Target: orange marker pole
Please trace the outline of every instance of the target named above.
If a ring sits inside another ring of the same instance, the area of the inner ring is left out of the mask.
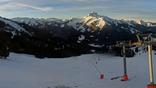
[[[124,70],[124,74],[121,80],[122,81],[127,81],[128,79],[127,70],[127,66],[126,55],[126,51],[125,42],[123,45],[123,58]]]

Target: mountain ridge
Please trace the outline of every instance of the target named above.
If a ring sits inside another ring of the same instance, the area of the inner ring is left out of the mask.
[[[110,18],[106,16],[101,16],[96,13],[93,12],[88,15],[83,17],[84,18],[73,18],[68,20],[64,20],[55,18],[45,19],[26,18],[10,19],[2,18],[0,21],[0,34],[1,32],[0,39],[0,44],[1,48],[6,48],[4,49],[0,49],[6,52],[12,52],[25,53],[32,54],[38,57],[66,57],[88,53],[108,52],[111,46],[123,41],[138,41],[137,36],[135,36],[139,33],[156,33],[156,29],[155,31],[156,26],[151,25],[147,25],[142,21],[139,23],[132,21],[118,20]],[[121,48],[117,48],[115,47],[116,52],[120,52]],[[15,31],[15,34],[11,33]]]
[[[113,22],[111,21],[118,22],[130,22],[128,23],[133,22],[134,22],[141,25],[156,26],[156,22],[149,22],[151,21],[145,22],[145,21],[141,19],[137,20],[133,20],[121,19],[117,19],[111,18],[107,16],[103,16],[96,13],[96,12],[92,12],[87,15],[90,16],[98,18],[103,18],[103,19],[108,21],[109,22]],[[85,16],[81,18],[77,18],[65,19],[65,20],[57,18],[34,18],[24,17],[20,17],[12,18],[12,20],[23,23],[23,22],[27,24],[29,24],[25,21],[31,21],[29,22],[33,21],[37,21],[35,22],[40,21],[48,21],[46,22],[51,21],[58,21],[62,22],[73,19],[83,19],[85,17],[87,16]]]

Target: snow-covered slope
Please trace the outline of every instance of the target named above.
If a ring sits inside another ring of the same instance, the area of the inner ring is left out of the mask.
[[[112,77],[119,76],[123,75],[123,66],[122,62],[123,62],[121,57],[116,57],[108,55],[98,54],[83,55],[81,56],[68,58],[60,59],[55,58],[47,59],[38,59],[32,56],[28,55],[11,53],[7,60],[0,60],[0,88],[145,88],[149,82],[148,75],[147,58],[146,53],[139,54],[132,58],[128,58],[127,61],[128,65],[128,69],[129,81],[124,82],[119,79],[115,80],[110,80]],[[104,79],[102,80],[99,79],[100,74],[104,74]],[[156,64],[155,59],[154,60],[154,64]],[[156,57],[154,54],[154,58]],[[153,66],[156,67],[156,65]],[[156,74],[156,69],[155,72]]]
[[[29,24],[27,25],[32,26],[45,25],[46,24],[51,25],[55,23],[55,22],[58,23],[62,23],[62,20],[61,19],[53,18],[46,18],[48,19],[42,18],[23,18],[17,17],[19,18],[13,18],[12,20],[22,23]]]
[[[11,27],[12,27],[11,30],[13,35],[15,35],[15,32],[24,32],[30,35],[31,35],[28,31],[15,22],[11,20],[4,18],[0,17],[0,21],[5,23],[7,26]],[[7,28],[9,27],[5,27]],[[13,32],[14,32],[14,33],[13,34]]]

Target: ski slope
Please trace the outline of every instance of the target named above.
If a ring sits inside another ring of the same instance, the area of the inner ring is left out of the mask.
[[[123,75],[123,71],[122,58],[109,55],[97,54],[81,55],[81,56],[66,58],[60,59],[56,58],[50,59],[47,58],[43,59],[38,59],[33,56],[30,55],[20,54],[11,53],[7,60],[0,60],[0,88],[145,88],[146,86],[149,82],[148,75],[148,66],[146,53],[139,54],[132,58],[128,58],[127,60],[128,66],[128,73],[130,80],[128,81],[120,81],[120,79],[114,80],[110,80],[112,77],[119,76]],[[104,73],[104,78],[103,80],[99,79],[100,73]],[[155,69],[156,67],[156,62],[154,59]],[[156,57],[155,54],[154,57]],[[156,74],[156,69],[155,72]]]

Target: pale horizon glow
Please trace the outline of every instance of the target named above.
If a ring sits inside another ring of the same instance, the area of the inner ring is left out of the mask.
[[[155,6],[156,0],[0,0],[0,16],[9,18],[20,17],[40,18],[57,18],[66,19],[74,17],[81,17],[85,16],[89,13],[93,11],[94,11],[100,14],[101,15],[107,16],[116,19],[142,19],[146,21],[149,21],[156,22],[156,4]]]

